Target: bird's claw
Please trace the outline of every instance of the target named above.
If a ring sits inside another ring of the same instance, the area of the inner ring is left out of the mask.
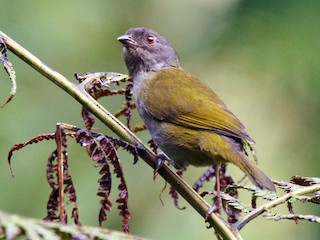
[[[135,142],[135,146],[139,155],[145,155],[147,151],[145,147],[138,142]]]
[[[158,174],[159,169],[161,169],[161,168],[167,160],[169,163],[170,159],[164,152],[161,152],[157,154],[157,163],[156,167],[154,171],[154,174],[153,179],[155,180]]]
[[[210,207],[206,214],[205,218],[205,222],[208,222],[209,218],[210,218],[211,214],[215,213],[219,213],[220,211],[220,207],[216,206],[218,205],[214,205]]]
[[[155,180],[158,174],[158,172],[166,161],[170,162],[170,158],[163,152],[161,152],[157,154],[157,164],[154,171],[153,179]],[[146,148],[143,146],[138,142],[135,143],[135,144],[137,151],[139,155],[145,155],[147,152]]]

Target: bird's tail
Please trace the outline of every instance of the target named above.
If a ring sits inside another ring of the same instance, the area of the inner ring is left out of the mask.
[[[244,154],[245,153],[240,152],[235,153],[240,157],[241,157],[242,161],[237,161],[237,165],[242,171],[246,173],[246,174],[253,183],[258,187],[262,189],[267,189],[271,191],[276,192],[276,190],[275,186],[269,177],[251,160]]]

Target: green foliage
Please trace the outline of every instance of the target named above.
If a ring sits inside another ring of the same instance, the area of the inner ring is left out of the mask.
[[[47,239],[53,240],[64,239],[93,239],[118,240],[133,239],[138,240],[143,238],[131,235],[125,234],[121,232],[113,231],[107,229],[97,228],[85,226],[67,225],[56,223],[49,222],[45,222],[40,220],[30,218],[22,217],[18,215],[11,214],[0,211],[0,239],[5,239],[9,240],[14,239],[30,239],[34,240]]]

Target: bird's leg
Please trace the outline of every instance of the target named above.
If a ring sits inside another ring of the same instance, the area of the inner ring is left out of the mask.
[[[216,204],[218,213],[221,214],[221,209],[222,203],[220,193],[221,190],[220,185],[220,170],[221,166],[218,162],[218,164],[216,164],[215,168],[216,184]]]
[[[220,192],[221,191],[220,186],[220,169],[221,165],[219,163],[213,166],[215,172],[216,184],[215,182],[216,195],[214,199],[214,203],[210,208],[207,213],[205,219],[205,221],[207,221],[209,217],[212,213],[217,213],[221,214],[221,208],[222,204]]]
[[[161,152],[157,154],[157,163],[154,170],[154,181],[156,177],[157,177],[159,169],[161,168],[166,161],[170,162],[170,158],[163,152]],[[147,152],[146,148],[141,145],[140,143],[136,142],[135,144],[137,151],[140,156],[143,155],[145,155]]]

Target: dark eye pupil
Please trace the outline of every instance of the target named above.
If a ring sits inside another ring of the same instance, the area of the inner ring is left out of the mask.
[[[155,40],[155,37],[151,36],[149,36],[146,38],[146,42],[149,44],[153,44]]]

